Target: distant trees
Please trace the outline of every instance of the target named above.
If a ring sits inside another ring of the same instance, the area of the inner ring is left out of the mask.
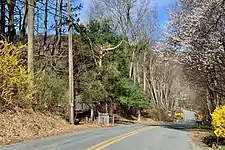
[[[143,68],[141,64],[144,62],[141,59],[141,55],[146,54],[145,49],[150,41],[150,37],[153,32],[156,28],[155,23],[155,10],[150,4],[150,0],[131,0],[127,1],[121,0],[112,0],[114,1],[105,0],[103,1],[93,0],[92,5],[90,18],[101,20],[108,20],[118,34],[122,35],[130,44],[126,47],[124,51],[126,55],[129,59],[129,77],[132,78],[134,83],[136,83],[138,77],[139,85],[141,81],[140,72]]]
[[[30,80],[34,82],[32,108],[42,110],[44,109],[54,111],[60,109],[64,111],[69,108],[68,102],[64,101],[68,96],[69,54],[74,53],[72,59],[74,66],[69,68],[74,72],[74,77],[69,80],[74,81],[75,87],[70,89],[76,93],[75,98],[70,98],[71,102],[76,99],[77,104],[76,109],[91,109],[91,120],[99,112],[120,113],[124,115],[136,115],[139,120],[142,113],[150,110],[150,107],[158,111],[167,115],[169,111],[173,111],[179,106],[188,105],[190,99],[194,100],[192,88],[183,80],[184,74],[181,72],[183,67],[190,67],[189,63],[180,64],[180,60],[186,60],[183,54],[178,54],[171,51],[165,45],[157,41],[155,34],[157,30],[156,15],[156,10],[149,0],[93,0],[89,21],[86,25],[82,25],[79,21],[78,11],[83,7],[71,0],[71,21],[68,22],[67,2],[64,0],[48,1],[35,1],[31,0],[27,1],[13,0],[7,1],[1,0],[1,22],[0,27],[2,39],[8,40],[16,45],[19,43],[28,43],[28,52],[23,49],[19,60],[23,60],[20,65],[24,67],[28,66],[28,73],[30,73]],[[73,40],[68,44],[67,32],[68,26],[72,34]],[[172,34],[170,38],[173,42],[177,34]],[[72,51],[68,53],[68,46]],[[223,82],[218,80],[217,84]],[[0,95],[3,93],[0,89]]]
[[[170,26],[169,31],[169,40],[175,48],[183,52],[183,57],[182,61],[184,64],[187,76],[194,86],[196,90],[200,93],[201,97],[200,99],[204,100],[208,113],[212,113],[212,112],[217,106],[225,103],[224,98],[224,80],[225,82],[224,73],[224,51],[225,46],[224,31],[225,1],[223,0],[212,1],[208,0],[199,0],[195,1],[189,0],[179,1],[177,10],[171,12],[171,19],[169,23]]]
[[[88,80],[84,87],[80,86],[80,88],[85,88],[85,90],[78,90],[83,92],[79,93],[85,97],[85,99],[92,101],[92,105],[99,106],[102,104],[106,104],[105,106],[105,110],[100,110],[98,111],[111,112],[115,111],[111,106],[120,103],[125,107],[130,108],[136,107],[137,108],[148,107],[149,103],[141,104],[144,100],[144,96],[141,90],[137,85],[131,84],[132,80],[128,79],[129,77],[128,64],[128,59],[123,48],[127,46],[127,42],[123,42],[123,40],[110,26],[109,21],[104,21],[90,20],[89,24],[84,28],[80,28],[79,32],[80,32],[82,37],[81,41],[88,45],[89,49],[90,57],[92,57],[92,65],[90,65],[89,69],[82,73],[83,74],[82,81],[78,79],[80,81],[84,83]],[[139,98],[135,97],[139,95]],[[78,85],[81,83],[77,83]],[[136,93],[137,95],[133,94]]]
[[[151,0],[102,0],[104,1],[97,0],[93,0],[92,2],[92,6],[90,14],[90,18],[98,19],[103,20],[109,20],[111,24],[112,24],[117,32],[125,37],[132,43],[136,45],[141,44],[139,45],[143,45],[139,47],[131,47],[127,48],[127,52],[126,52],[130,59],[130,63],[129,76],[131,77],[134,70],[135,58],[138,53],[139,53],[141,49],[143,51],[145,46],[148,44],[149,40],[148,40],[151,35],[156,29],[156,13],[155,9],[151,5]]]
[[[194,92],[186,83],[183,79],[184,75],[183,76],[182,72],[183,65],[179,64],[179,55],[175,53],[170,51],[164,44],[157,43],[155,39],[156,35],[153,35],[157,29],[156,18],[156,9],[152,6],[150,0],[132,0],[128,1],[120,0],[112,0],[114,1],[102,0],[104,1],[93,0],[90,18],[94,18],[98,20],[103,20],[107,19],[112,27],[114,27],[116,32],[124,37],[126,37],[129,42],[133,44],[125,47],[124,51],[129,63],[127,67],[129,67],[129,77],[133,80],[134,84],[140,86],[145,96],[145,101],[152,104],[153,108],[160,109],[167,111],[175,110],[179,106],[184,106],[188,105],[189,101],[194,99]]]

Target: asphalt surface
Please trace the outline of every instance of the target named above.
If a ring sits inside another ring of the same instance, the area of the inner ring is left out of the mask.
[[[184,123],[180,124],[154,125],[121,125],[115,128],[108,128],[94,129],[90,130],[71,133],[58,136],[45,138],[41,139],[28,141],[20,143],[9,145],[5,147],[0,147],[0,150],[86,150],[90,150],[94,149],[98,150],[102,149],[107,150],[201,150],[198,146],[191,141],[189,134],[187,131],[188,127],[191,126],[192,119],[188,120],[187,118]],[[190,112],[186,112],[191,116]],[[109,139],[113,139],[110,142]],[[129,133],[131,134],[124,134]]]
[[[156,126],[156,127],[141,133],[132,136],[125,139],[124,140],[111,145],[108,147],[104,149],[107,150],[199,150],[199,147],[192,142],[188,133],[182,125],[170,125],[166,126]]]
[[[4,147],[0,147],[1,150],[83,150],[87,149],[92,146],[100,143],[104,141],[123,134],[142,128],[149,128],[144,131],[130,136],[116,142],[104,148],[106,150],[166,150],[199,150],[199,148],[191,141],[188,133],[186,130],[187,125],[177,124],[172,124],[170,125],[165,125],[161,126],[155,125],[156,126],[140,125],[122,125],[119,127],[115,128],[93,129],[95,130],[84,131],[67,134],[54,137],[45,138],[37,140],[28,141],[20,143],[14,144]]]
[[[191,123],[191,122],[195,123],[197,119],[196,120],[195,113],[195,112],[187,110],[182,109],[184,110],[182,110],[184,114],[184,122],[185,122],[189,123],[187,122]]]

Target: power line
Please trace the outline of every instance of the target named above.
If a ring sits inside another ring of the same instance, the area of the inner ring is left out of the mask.
[[[57,14],[55,14],[49,11],[48,13],[54,16],[56,16],[60,18],[60,17],[64,18],[62,17],[68,18],[68,14],[64,12],[63,11],[67,11],[66,10],[62,10],[62,12],[62,16],[61,16]],[[28,4],[27,2],[27,6],[28,5],[39,10],[44,11],[46,10],[44,9],[43,9],[34,5]],[[74,20],[75,21],[77,20],[71,16],[72,22],[72,24]],[[56,9],[55,8],[48,5],[46,6],[50,8],[52,9]],[[41,2],[36,2],[42,4],[43,5],[47,5]],[[25,4],[25,2],[20,0],[19,1],[24,4]]]
[[[43,11],[45,11],[45,9],[43,9],[34,5],[28,4],[28,3],[25,5],[28,5],[36,9]],[[51,12],[48,12],[49,14],[60,17],[60,16]],[[25,2],[24,2],[20,0],[21,3],[25,4]],[[48,7],[48,6],[47,5],[47,7]]]
[[[66,10],[62,9],[61,8],[62,12],[61,13],[67,17],[68,15]],[[40,1],[38,1],[39,4],[46,5],[46,4]],[[54,10],[55,8],[48,5],[46,6],[49,7],[49,8]],[[75,19],[71,16],[70,16],[73,22],[74,21],[77,19]],[[59,17],[61,16],[51,13],[54,15]],[[53,4],[55,7],[57,6]],[[63,13],[63,11],[64,11],[64,12]]]
[[[61,9],[63,14],[66,15],[67,15],[67,12],[66,10],[62,9]],[[45,3],[38,1],[38,3],[39,3],[43,5],[47,5]],[[46,6],[52,9],[56,9],[55,8],[48,5]],[[57,6],[53,4],[55,7]],[[65,11],[66,13],[64,13]],[[64,11],[64,12],[63,13],[63,11]]]
[[[66,16],[68,16],[67,11],[63,9],[61,9],[62,11],[61,13]],[[48,4],[47,7],[49,7],[49,8],[54,10],[58,8],[55,8],[50,6]],[[46,5],[45,3],[38,1],[38,3],[42,4],[42,5]],[[70,16],[71,17],[72,21],[75,21],[76,19],[73,18],[72,16]],[[54,5],[56,7],[56,5],[55,4],[51,4]],[[56,16],[58,16],[56,15]],[[80,7],[80,6],[79,6]],[[64,11],[64,12],[63,11]],[[55,15],[55,14],[54,14]],[[60,17],[60,16],[59,16]]]

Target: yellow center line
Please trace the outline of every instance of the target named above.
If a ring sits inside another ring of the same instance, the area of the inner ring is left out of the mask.
[[[97,150],[100,150],[121,140],[130,136],[134,135],[143,131],[149,129],[149,126],[148,128],[144,128],[136,130],[133,131],[122,135],[118,136],[102,142],[87,149],[88,150],[95,150],[93,149]]]
[[[127,134],[132,134],[133,132],[137,132],[137,130],[134,131],[121,135],[118,136],[110,139],[102,142],[87,149],[87,150],[91,150],[100,146],[106,143],[121,137],[124,136],[129,135]]]

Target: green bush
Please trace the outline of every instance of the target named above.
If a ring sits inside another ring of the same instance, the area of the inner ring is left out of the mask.
[[[37,108],[40,109],[55,110],[58,108],[65,108],[66,105],[68,100],[68,85],[65,79],[60,78],[56,73],[51,70],[46,69],[36,76],[36,84],[38,92],[38,96],[37,97],[38,101]]]
[[[118,89],[119,97],[120,102],[127,105],[127,106],[137,108],[148,108],[150,106],[148,102],[146,100],[143,93],[140,88],[137,84],[134,84],[132,80],[128,78],[122,78],[120,81]]]

